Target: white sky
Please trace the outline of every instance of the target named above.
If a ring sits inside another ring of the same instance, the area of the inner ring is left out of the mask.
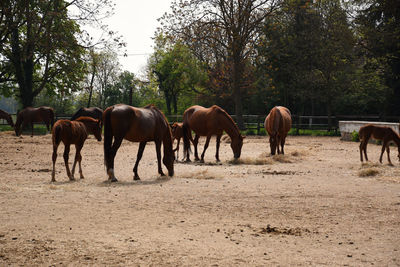
[[[161,17],[164,13],[170,11],[171,0],[114,0],[115,5],[115,14],[110,18],[106,20],[106,24],[109,25],[109,29],[117,32],[122,35],[124,40],[127,44],[126,51],[129,56],[127,57],[120,56],[119,59],[123,70],[127,70],[134,73],[138,76],[143,73],[149,56],[153,51],[153,42],[152,38],[156,29],[159,25],[157,19]]]

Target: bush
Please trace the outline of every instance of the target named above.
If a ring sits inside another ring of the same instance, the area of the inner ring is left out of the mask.
[[[352,140],[352,141],[357,142],[359,141],[359,136],[358,132],[354,130],[351,134]]]

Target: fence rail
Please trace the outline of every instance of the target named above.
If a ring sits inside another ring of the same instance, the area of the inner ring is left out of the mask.
[[[346,120],[375,121],[396,122],[400,122],[400,117],[394,116],[363,115],[347,115],[325,116],[315,116],[303,115],[305,116],[292,115],[292,128],[295,128],[297,131],[305,129],[333,131],[337,132],[339,125],[339,120]],[[246,129],[254,131],[255,134],[259,135],[263,131],[264,127],[264,122],[267,115],[243,115],[243,117]],[[182,122],[182,115],[166,115],[170,123],[178,122]],[[69,119],[73,115],[65,114],[56,115],[56,120],[61,119]],[[0,125],[7,125],[7,121],[0,119]],[[11,114],[15,123],[16,114]],[[236,121],[236,115],[231,115],[234,120]]]

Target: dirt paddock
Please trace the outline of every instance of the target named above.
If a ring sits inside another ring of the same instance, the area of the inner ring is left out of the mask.
[[[288,137],[284,156],[269,157],[267,137],[247,137],[243,146],[241,161],[232,163],[232,152],[228,143],[221,144],[221,163],[215,163],[215,138],[211,142],[205,158],[206,163],[175,164],[175,177],[158,177],[155,150],[153,143],[148,143],[139,167],[140,181],[133,181],[133,167],[138,145],[124,141],[117,154],[115,168],[118,183],[108,183],[103,163],[103,146],[92,137],[86,143],[82,151],[84,179],[69,183],[63,163],[63,144],[59,148],[56,177],[57,182],[51,184],[51,135],[18,138],[10,132],[2,132],[0,136],[0,265],[36,265],[59,266],[68,265],[149,266],[322,266],[400,266],[400,165],[397,159],[397,148],[391,147],[391,158],[395,166],[388,166],[385,153],[383,165],[378,163],[380,146],[369,144],[368,149],[370,164],[360,164],[358,143],[340,141],[338,137]],[[72,163],[74,151],[72,147],[70,157]]]

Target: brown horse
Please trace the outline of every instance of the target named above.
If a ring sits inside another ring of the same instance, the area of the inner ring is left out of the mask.
[[[55,164],[57,157],[57,150],[61,140],[64,144],[64,153],[63,155],[67,174],[70,180],[74,180],[74,174],[77,161],[79,164],[79,168],[80,178],[83,179],[84,177],[82,172],[81,163],[82,157],[80,152],[89,134],[93,134],[99,142],[102,140],[101,132],[102,130],[101,126],[101,122],[90,117],[80,117],[74,121],[66,120],[58,120],[54,125],[52,129],[53,155],[52,156],[53,167],[52,174],[52,182],[55,182]],[[76,151],[75,157],[71,173],[68,162],[69,156],[70,147],[71,143],[75,145]]]
[[[75,120],[80,117],[83,116],[91,117],[98,120],[102,123],[103,119],[102,120],[103,110],[97,107],[93,107],[87,108],[82,107],[71,117],[71,121]]]
[[[359,131],[360,147],[359,145],[360,151],[360,159],[363,163],[363,156],[362,152],[364,152],[365,158],[368,162],[367,151],[367,146],[368,142],[371,137],[377,140],[381,140],[383,141],[381,153],[379,161],[382,163],[383,154],[386,148],[388,160],[390,164],[392,164],[390,159],[389,152],[390,152],[389,145],[389,141],[393,141],[397,144],[398,148],[398,157],[400,161],[400,137],[392,128],[383,126],[377,126],[372,124],[368,124],[361,127]]]
[[[267,132],[268,132],[271,152],[271,155],[275,155],[276,151],[279,155],[280,153],[284,154],[284,146],[286,137],[291,127],[292,122],[291,118],[291,114],[289,110],[285,107],[279,106],[275,106],[277,107],[272,108],[265,121],[264,126]],[[279,145],[281,146],[281,150],[279,149]]]
[[[209,108],[205,108],[197,105],[186,109],[183,115],[183,127],[184,147],[184,151],[186,155],[186,161],[190,161],[189,155],[190,147],[190,140],[193,143],[195,151],[195,160],[199,160],[197,147],[199,138],[201,136],[206,136],[206,142],[201,157],[201,162],[204,162],[204,156],[205,152],[208,147],[210,139],[213,135],[216,135],[216,158],[217,162],[220,161],[219,155],[220,140],[224,130],[231,138],[231,147],[235,158],[240,158],[243,141],[243,137],[234,121],[225,110],[216,105]],[[191,130],[193,130],[195,134],[194,140],[192,139]]]
[[[114,172],[114,159],[123,139],[133,142],[140,142],[135,165],[133,169],[134,175],[134,180],[140,180],[137,170],[139,162],[141,158],[147,142],[151,141],[155,142],[158,165],[158,173],[164,177],[161,165],[161,143],[163,143],[164,154],[163,163],[167,167],[169,176],[173,176],[174,172],[173,163],[174,165],[174,153],[172,147],[172,136],[170,127],[164,114],[157,108],[153,105],[149,105],[143,108],[138,108],[123,104],[119,104],[107,108],[103,113],[104,129],[104,156],[107,173],[111,182],[117,181]],[[111,142],[114,136],[114,143]]]
[[[11,127],[14,127],[14,125],[11,115],[5,111],[1,109],[0,110],[0,119],[2,119],[6,120]]]
[[[24,128],[28,125],[32,126],[31,127],[32,132],[31,136],[33,136],[33,127],[34,123],[43,122],[45,123],[48,131],[53,127],[54,121],[54,112],[53,108],[49,107],[42,106],[42,107],[35,108],[31,107],[28,107],[20,111],[17,115],[17,119],[15,125],[15,132],[17,136],[19,136]],[[51,128],[48,127],[51,126]]]
[[[180,141],[183,136],[183,132],[182,123],[179,123],[175,122],[171,127],[173,139],[174,140],[172,141],[177,140],[177,145],[175,149],[173,149],[174,153],[176,150],[176,160],[178,160],[179,156],[179,149]]]

